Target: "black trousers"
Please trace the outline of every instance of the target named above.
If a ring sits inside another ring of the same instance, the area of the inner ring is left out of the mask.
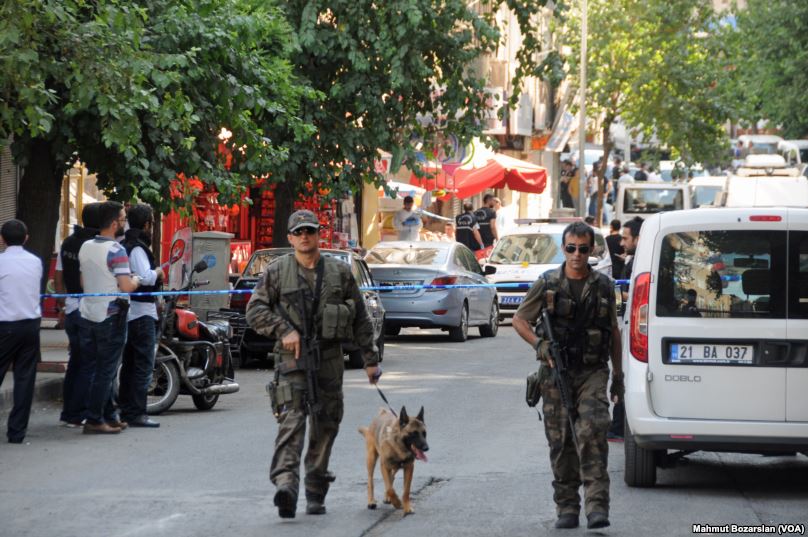
[[[0,322],[0,386],[8,369],[13,365],[14,390],[13,397],[13,407],[8,419],[7,437],[11,441],[20,441],[25,437],[30,415],[34,392],[37,363],[40,350],[40,318],[18,321]]]

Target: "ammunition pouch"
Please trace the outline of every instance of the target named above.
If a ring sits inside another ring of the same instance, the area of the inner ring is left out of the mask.
[[[281,415],[290,408],[299,407],[301,398],[298,394],[296,402],[296,395],[293,383],[285,379],[281,379],[276,375],[275,379],[269,383],[266,387],[268,393],[273,414],[278,421]]]
[[[353,339],[353,325],[356,309],[351,299],[344,303],[336,304],[325,304],[323,308],[320,338],[324,340],[335,340],[340,341]]]
[[[526,402],[528,406],[532,408],[538,405],[542,396],[541,389],[542,384],[545,380],[549,368],[542,363],[537,370],[529,375],[526,380]]]

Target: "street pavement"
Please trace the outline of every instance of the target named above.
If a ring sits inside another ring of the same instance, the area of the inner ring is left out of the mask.
[[[556,531],[547,445],[536,412],[524,405],[524,378],[535,366],[530,350],[507,325],[493,339],[474,337],[464,343],[452,343],[439,331],[404,330],[401,337],[388,339],[380,385],[397,412],[403,404],[413,416],[423,404],[430,448],[428,463],[416,462],[413,503],[416,513],[407,517],[381,502],[382,480],[376,469],[377,510],[367,510],[364,441],[356,429],[367,424],[383,403],[362,371],[345,371],[345,417],[333,452],[331,468],[338,476],[327,498],[327,516],[306,516],[302,493],[297,519],[281,520],[271,502],[274,491],[267,477],[276,427],[264,389],[272,371],[243,369],[236,375],[242,391],[222,398],[211,412],[196,411],[188,396],[181,396],[174,408],[157,418],[163,426],[157,430],[130,429],[116,436],[84,436],[80,430],[58,427],[58,403],[36,403],[25,445],[0,444],[0,536],[101,536],[105,537],[229,535],[250,536],[488,536],[579,535],[586,529]],[[695,453],[676,469],[660,469],[657,488],[632,490],[623,483],[623,444],[610,444],[609,468],[612,481],[611,528],[598,532],[607,535],[692,535],[692,524],[808,524],[808,457],[791,457]]]

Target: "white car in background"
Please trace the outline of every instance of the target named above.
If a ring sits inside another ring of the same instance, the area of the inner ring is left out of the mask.
[[[518,225],[499,240],[483,265],[496,267],[496,272],[487,276],[489,282],[497,285],[500,319],[511,318],[523,300],[530,286],[546,271],[558,267],[564,261],[562,237],[563,230],[572,222],[582,220],[578,218],[559,218],[557,219],[518,219],[513,222]],[[590,265],[597,270],[611,276],[611,259],[601,229],[593,228],[595,235],[595,247],[589,258]]]
[[[691,201],[691,208],[697,208],[703,206],[721,206],[724,201],[724,194],[728,178],[725,176],[702,176],[693,178],[688,181],[688,185]]]

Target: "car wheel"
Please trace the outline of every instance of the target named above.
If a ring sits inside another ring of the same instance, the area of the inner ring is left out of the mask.
[[[457,327],[453,327],[449,329],[449,336],[452,341],[459,342],[463,342],[467,340],[468,336],[469,321],[468,316],[468,307],[466,303],[464,303],[461,312],[460,325]]]
[[[479,326],[479,332],[482,337],[494,337],[498,334],[499,318],[499,307],[495,299],[492,303],[488,324]]]
[[[625,430],[624,444],[625,460],[625,470],[624,481],[630,487],[653,487],[656,482],[656,451],[641,448],[637,445],[633,435],[626,423]]]
[[[385,326],[384,330],[384,334],[388,336],[396,336],[400,334],[401,328],[400,326]]]

